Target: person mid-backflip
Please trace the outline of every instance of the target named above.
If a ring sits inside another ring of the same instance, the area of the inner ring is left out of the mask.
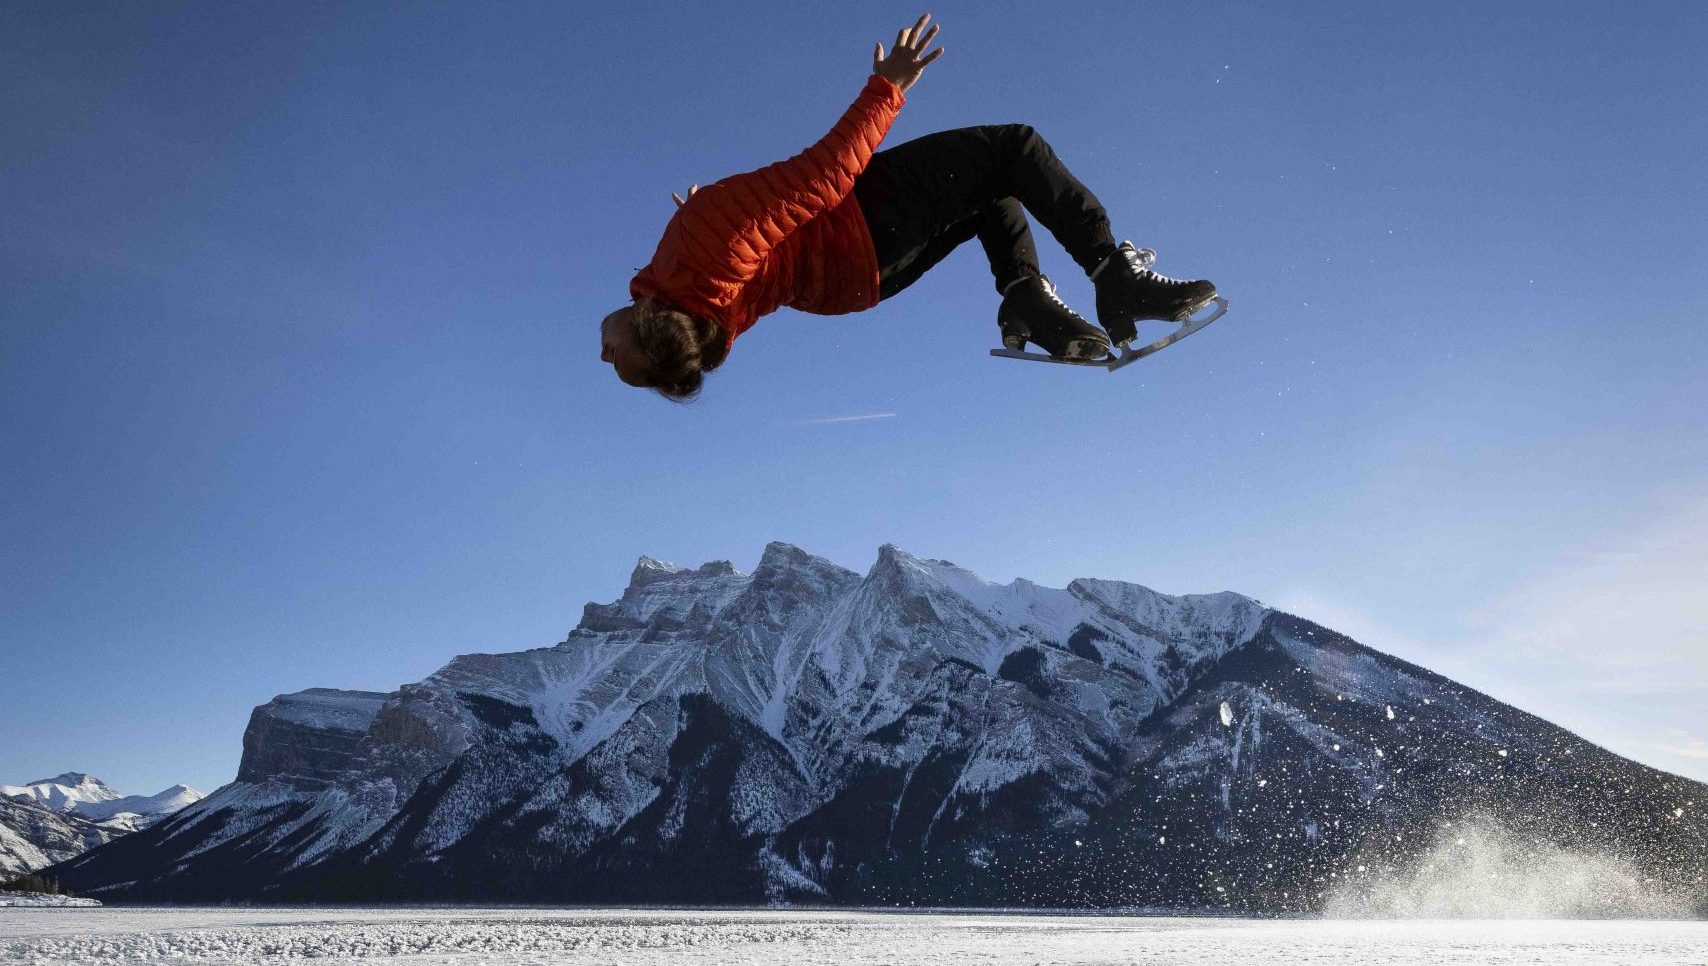
[[[1105,210],[1031,126],[1017,124],[974,127],[935,133],[874,154],[905,101],[903,95],[944,49],[925,54],[939,30],[927,14],[900,33],[888,55],[876,44],[872,74],[857,99],[826,136],[796,157],[674,196],[677,206],[651,261],[629,283],[633,302],[602,320],[602,357],[628,385],[651,388],[671,399],[687,400],[700,390],[703,374],[720,366],[738,335],[781,305],[820,315],[866,310],[909,286],[956,247],[976,236],[984,249],[1002,299],[997,318],[1004,346],[1014,351],[1031,342],[1059,361],[1097,361],[1133,338],[1138,320],[1184,320],[1218,296],[1209,280],[1174,280],[1148,270],[1150,251],[1115,243]],[[1026,213],[1043,224],[1094,282],[1099,329],[1057,299],[1054,286],[1041,271]]]

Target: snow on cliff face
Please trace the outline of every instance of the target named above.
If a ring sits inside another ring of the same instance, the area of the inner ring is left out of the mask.
[[[326,781],[337,781],[353,766],[359,745],[372,726],[388,695],[372,692],[342,691],[319,688],[277,697],[254,711],[244,737],[244,754],[237,779],[240,783],[274,779],[296,787],[313,788]]]
[[[1338,817],[1366,807],[1383,822],[1413,822],[1418,802],[1391,802],[1395,787],[1445,788],[1397,781],[1374,730],[1425,735],[1390,751],[1422,761],[1438,747],[1472,756],[1532,725],[1491,712],[1493,702],[1347,642],[1326,646],[1309,626],[1234,593],[1171,597],[1132,584],[1080,578],[1063,588],[986,581],[958,566],[885,546],[864,575],[776,542],[748,575],[721,561],[689,569],[642,557],[620,600],[586,606],[581,624],[552,648],[458,657],[426,679],[389,694],[316,690],[278,696],[251,716],[238,780],[145,834],[59,867],[72,888],[144,898],[374,899],[434,896],[599,901],[748,901],[794,897],[1010,903],[1136,902],[1210,887],[1183,836],[1294,876],[1268,907],[1298,908],[1298,878],[1333,871],[1272,850],[1321,843],[1340,833]],[[1254,817],[1275,800],[1291,809],[1270,828]],[[1127,881],[1166,883],[1150,894],[1118,891]],[[1013,891],[1010,867],[1037,892]]]

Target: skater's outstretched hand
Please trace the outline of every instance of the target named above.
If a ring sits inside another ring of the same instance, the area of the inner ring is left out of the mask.
[[[677,207],[680,208],[685,204],[685,198],[673,192],[672,196]],[[688,188],[687,197],[692,198],[697,191],[699,186],[695,184]]]
[[[938,33],[939,25],[932,25],[927,32],[926,26],[930,19],[930,13],[923,14],[913,27],[903,29],[899,32],[893,49],[886,58],[882,42],[875,45],[873,73],[890,81],[902,92],[907,91],[919,78],[925,67],[944,53],[944,48],[940,47],[928,55],[920,57]]]

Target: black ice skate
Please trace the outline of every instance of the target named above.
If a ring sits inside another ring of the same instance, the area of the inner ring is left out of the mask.
[[[1029,339],[1046,349],[1051,345],[1030,336],[1030,329],[1009,329],[1008,317],[1029,317],[1009,310],[1008,296],[996,318],[1003,326],[1003,348],[992,348],[991,355],[1037,362],[1058,362],[1069,365],[1090,365],[1113,372],[1165,348],[1221,318],[1229,305],[1209,282],[1185,282],[1150,271],[1157,254],[1146,247],[1132,247],[1132,242],[1120,242],[1120,247],[1091,272],[1091,281],[1097,285],[1097,316],[1114,340],[1114,352],[1110,352],[1110,342],[1101,341],[1104,352],[1086,357],[1068,357],[1059,353],[1020,352]],[[1179,328],[1151,343],[1131,345],[1138,338],[1139,324],[1152,319],[1179,324]],[[1056,299],[1056,288],[1046,281],[1033,289],[1032,299],[1048,299],[1083,324],[1084,320]],[[1079,336],[1065,336],[1075,342]]]
[[[1207,280],[1179,280],[1158,274],[1151,269],[1156,257],[1152,249],[1136,249],[1130,241],[1125,241],[1090,274],[1095,286],[1098,319],[1114,344],[1125,347],[1137,337],[1136,322],[1148,320],[1189,323],[1193,314],[1217,299],[1217,288]]]
[[[1150,271],[1156,255],[1151,249],[1137,249],[1126,241],[1091,274],[1097,289],[1098,314],[1118,351],[1078,358],[1021,351],[1027,338],[1011,339],[1007,324],[1003,327],[1005,349],[991,349],[992,356],[1034,361],[1098,367],[1113,372],[1188,337],[1222,316],[1229,306],[1208,281],[1179,281]],[[1132,345],[1137,336],[1137,322],[1155,320],[1179,324],[1175,331],[1146,344]],[[1054,299],[1053,285],[1048,289],[1047,298]],[[1109,342],[1105,341],[1102,348],[1109,350]]]
[[[1219,296],[1213,284],[1205,280],[1185,281],[1168,278],[1151,271],[1156,252],[1137,248],[1125,241],[1090,274],[1096,287],[1099,319],[1110,336],[1116,351],[1104,356],[1086,359],[1056,357],[1016,350],[1005,336],[1005,349],[991,351],[992,356],[1097,367],[1113,372],[1188,337],[1222,316],[1228,309],[1228,300]],[[1179,324],[1175,331],[1146,344],[1134,346],[1139,321],[1158,320]]]
[[[1104,332],[1068,307],[1056,294],[1055,286],[1045,276],[1027,276],[1010,283],[1004,290],[1004,296],[997,316],[1003,343],[1007,350],[1021,357],[1034,358],[1036,354],[1021,352],[1029,341],[1044,350],[1051,361],[1095,363],[1107,356],[1111,344]]]

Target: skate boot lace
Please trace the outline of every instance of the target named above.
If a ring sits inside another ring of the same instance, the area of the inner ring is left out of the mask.
[[[1193,284],[1196,280],[1177,279],[1162,275],[1150,270],[1143,270],[1140,274],[1147,276],[1156,283],[1163,286],[1170,286],[1175,287]]]
[[[1155,263],[1157,255],[1153,249],[1145,248],[1137,248],[1129,241],[1124,241],[1115,251],[1105,258],[1089,276],[1093,282],[1118,256],[1126,263],[1136,276],[1164,285],[1188,285],[1190,280],[1175,279],[1156,272],[1149,267]]]
[[[1013,288],[1035,277],[1042,283],[1043,290],[1048,300],[1066,312],[1073,313],[1072,309],[1061,300],[1054,285],[1047,276],[1025,276],[1010,283],[1003,289],[1004,296]]]

